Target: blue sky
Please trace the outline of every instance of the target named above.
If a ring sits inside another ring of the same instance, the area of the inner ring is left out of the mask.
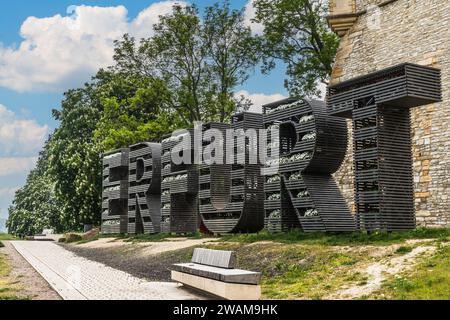
[[[28,172],[33,168],[38,153],[45,139],[58,125],[51,115],[51,110],[59,106],[64,91],[70,88],[79,87],[91,77],[99,67],[103,67],[111,64],[112,42],[126,32],[130,33],[138,37],[150,36],[158,16],[169,11],[174,1],[100,0],[69,1],[63,0],[16,0],[14,1],[2,1],[0,13],[0,217],[5,217],[15,191],[24,184]],[[284,71],[281,67],[268,76],[264,76],[257,70],[245,85],[238,92],[253,100],[255,106],[281,98],[287,94],[283,86]],[[245,8],[249,24],[256,33],[260,27],[250,23],[253,12],[250,0],[232,0],[232,5],[237,8]],[[194,1],[201,9],[215,1]]]

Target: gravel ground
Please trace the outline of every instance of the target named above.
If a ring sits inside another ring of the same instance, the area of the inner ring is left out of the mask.
[[[0,252],[6,255],[12,268],[10,276],[14,281],[19,281],[21,289],[18,294],[22,296],[30,297],[33,300],[61,300],[61,298],[49,285],[34,269],[14,248],[8,241],[3,241],[4,247],[0,248]]]
[[[190,261],[193,251],[193,247],[157,254],[144,254],[145,248],[137,246],[125,246],[110,248],[92,248],[67,244],[60,244],[67,250],[71,251],[77,255],[90,260],[102,263],[108,266],[128,273],[139,278],[145,279],[149,281],[171,281],[171,277],[169,268],[172,264],[186,262]]]

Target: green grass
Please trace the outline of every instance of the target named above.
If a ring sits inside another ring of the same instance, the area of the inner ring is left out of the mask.
[[[232,250],[237,252],[237,268],[262,272],[262,290],[264,299],[324,299],[329,298],[331,293],[339,291],[346,285],[364,286],[369,281],[368,276],[363,270],[369,265],[377,262],[381,259],[409,253],[415,248],[417,244],[402,243],[410,239],[435,239],[429,245],[436,245],[444,243],[450,238],[450,229],[418,229],[410,232],[377,233],[365,234],[358,233],[336,234],[308,234],[297,231],[293,231],[283,234],[271,234],[264,232],[257,234],[222,236],[215,241],[201,246],[213,249]],[[155,235],[124,236],[116,235],[99,235],[99,238],[112,238],[132,242],[155,242],[164,241],[168,238],[181,237],[194,239],[201,238],[202,234],[178,235],[180,236],[159,234]],[[450,274],[448,267],[450,263],[447,256],[447,271],[444,265],[445,255],[431,264],[436,266],[428,280],[424,274],[423,282],[430,281],[436,286],[444,286],[436,292],[449,291],[441,277]],[[398,298],[402,292],[412,292],[418,285],[408,278],[402,279],[393,279],[390,285],[383,286],[383,294],[392,293],[392,299]],[[192,255],[193,247],[163,254],[158,258],[163,260],[162,264],[189,261]],[[128,258],[131,253],[128,248],[115,250],[126,250],[122,253]],[[392,244],[397,246],[390,248],[385,247]],[[440,297],[440,293],[435,296]],[[366,298],[375,298],[371,296]]]
[[[330,293],[339,291],[344,285],[353,285],[362,286],[367,284],[368,279],[366,274],[357,270],[364,270],[366,266],[380,260],[380,256],[376,256],[377,247],[384,247],[389,245],[402,243],[410,239],[434,239],[433,244],[446,243],[450,235],[450,229],[419,229],[409,232],[378,233],[364,234],[358,233],[336,234],[306,234],[298,231],[294,231],[283,234],[271,234],[264,232],[257,234],[223,236],[216,247],[223,249],[235,250],[237,252],[239,268],[259,271],[263,273],[262,283],[263,299],[322,299],[329,298]],[[384,288],[386,293],[393,292],[392,299],[410,299],[431,297],[436,299],[450,296],[450,253],[444,254],[440,248],[439,255],[433,258],[431,264],[437,266],[431,271],[419,271],[416,280],[407,279],[401,280],[397,279],[388,287]],[[403,244],[393,252],[397,255],[403,255],[412,251],[416,246]],[[433,288],[428,294],[424,294],[427,284]],[[384,257],[388,257],[393,251],[386,251]],[[264,240],[266,243],[256,243]],[[443,282],[443,276],[448,278]],[[432,293],[436,289],[436,296]]]
[[[443,241],[450,236],[450,229],[430,229],[420,228],[415,230],[406,232],[384,232],[362,233],[358,232],[350,233],[307,233],[297,230],[284,233],[273,234],[263,231],[259,233],[230,235],[224,235],[217,239],[222,242],[239,243],[248,244],[263,241],[271,241],[279,243],[292,243],[333,246],[342,245],[346,246],[371,245],[388,245],[396,243],[401,243],[410,239],[434,239]],[[130,242],[159,242],[167,240],[169,238],[180,238],[199,239],[203,237],[209,237],[198,232],[185,235],[163,234],[146,234],[133,236],[125,235],[99,235],[91,239],[78,241],[77,244],[83,244],[103,238],[113,238]]]
[[[0,254],[0,300],[23,300],[28,299],[28,297],[24,297],[19,294],[19,287],[17,281],[12,281],[9,276],[11,270],[9,265],[4,255]]]
[[[401,243],[410,239],[437,239],[443,240],[450,236],[450,229],[428,229],[420,228],[415,230],[406,232],[384,232],[362,233],[357,232],[353,233],[328,234],[320,233],[306,233],[296,230],[285,233],[275,234],[271,234],[265,231],[255,234],[250,234],[228,235],[222,237],[222,241],[244,243],[253,243],[261,241],[270,241],[282,243],[292,243],[313,244],[334,246],[339,245],[387,245],[395,243]]]
[[[395,252],[397,254],[405,254],[411,252],[414,248],[411,246],[402,246],[398,248]]]
[[[330,292],[338,290],[344,284],[360,284],[367,280],[366,276],[354,270],[357,264],[373,260],[364,250],[343,251],[335,247],[315,244],[267,243],[258,243],[250,244],[234,242],[223,243],[223,242],[206,246],[214,249],[233,250],[237,253],[237,268],[262,272],[262,299],[326,299]]]
[[[290,259],[279,261],[265,270],[262,284],[263,286],[263,294],[266,298],[273,299],[323,299],[332,291],[336,290],[345,283],[361,282],[366,279],[360,274],[352,271],[354,264],[362,258],[352,253],[338,253],[323,249],[323,247],[312,247],[310,253],[301,248],[302,252],[308,254],[299,261]]]
[[[0,240],[13,240],[16,238],[13,236],[8,234],[0,233]]]
[[[76,241],[76,245],[80,245],[83,244],[88,243],[99,240],[102,237],[99,235],[97,235],[93,237],[88,239],[84,239],[77,242]]]
[[[16,238],[13,236],[8,234],[0,233],[0,249],[2,247],[4,247],[4,245],[1,241],[2,240],[13,240]]]
[[[450,300],[450,246],[441,244],[434,255],[425,259],[411,271],[404,275],[392,278],[384,283],[381,289],[370,296],[375,299],[382,297],[386,299],[405,300]]]

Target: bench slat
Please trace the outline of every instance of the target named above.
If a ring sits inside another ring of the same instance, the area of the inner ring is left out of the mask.
[[[176,271],[193,275],[206,278],[228,283],[244,284],[259,285],[261,278],[261,273],[243,270],[235,269],[227,269],[203,265],[198,264],[194,263],[187,263],[183,264],[177,264],[173,265],[173,271]]]
[[[236,262],[236,256],[235,252],[231,251],[213,250],[200,248],[196,248],[193,255],[192,259],[192,263],[208,266],[229,269],[234,269]]]

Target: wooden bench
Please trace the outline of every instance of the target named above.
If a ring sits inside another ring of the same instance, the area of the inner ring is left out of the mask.
[[[243,270],[234,269],[236,261],[236,254],[232,251],[224,251],[204,249],[195,249],[191,263],[177,264],[173,265],[172,272],[172,280],[181,283],[186,286],[209,293],[228,300],[259,300],[261,295],[261,289],[260,285],[261,273]]]

